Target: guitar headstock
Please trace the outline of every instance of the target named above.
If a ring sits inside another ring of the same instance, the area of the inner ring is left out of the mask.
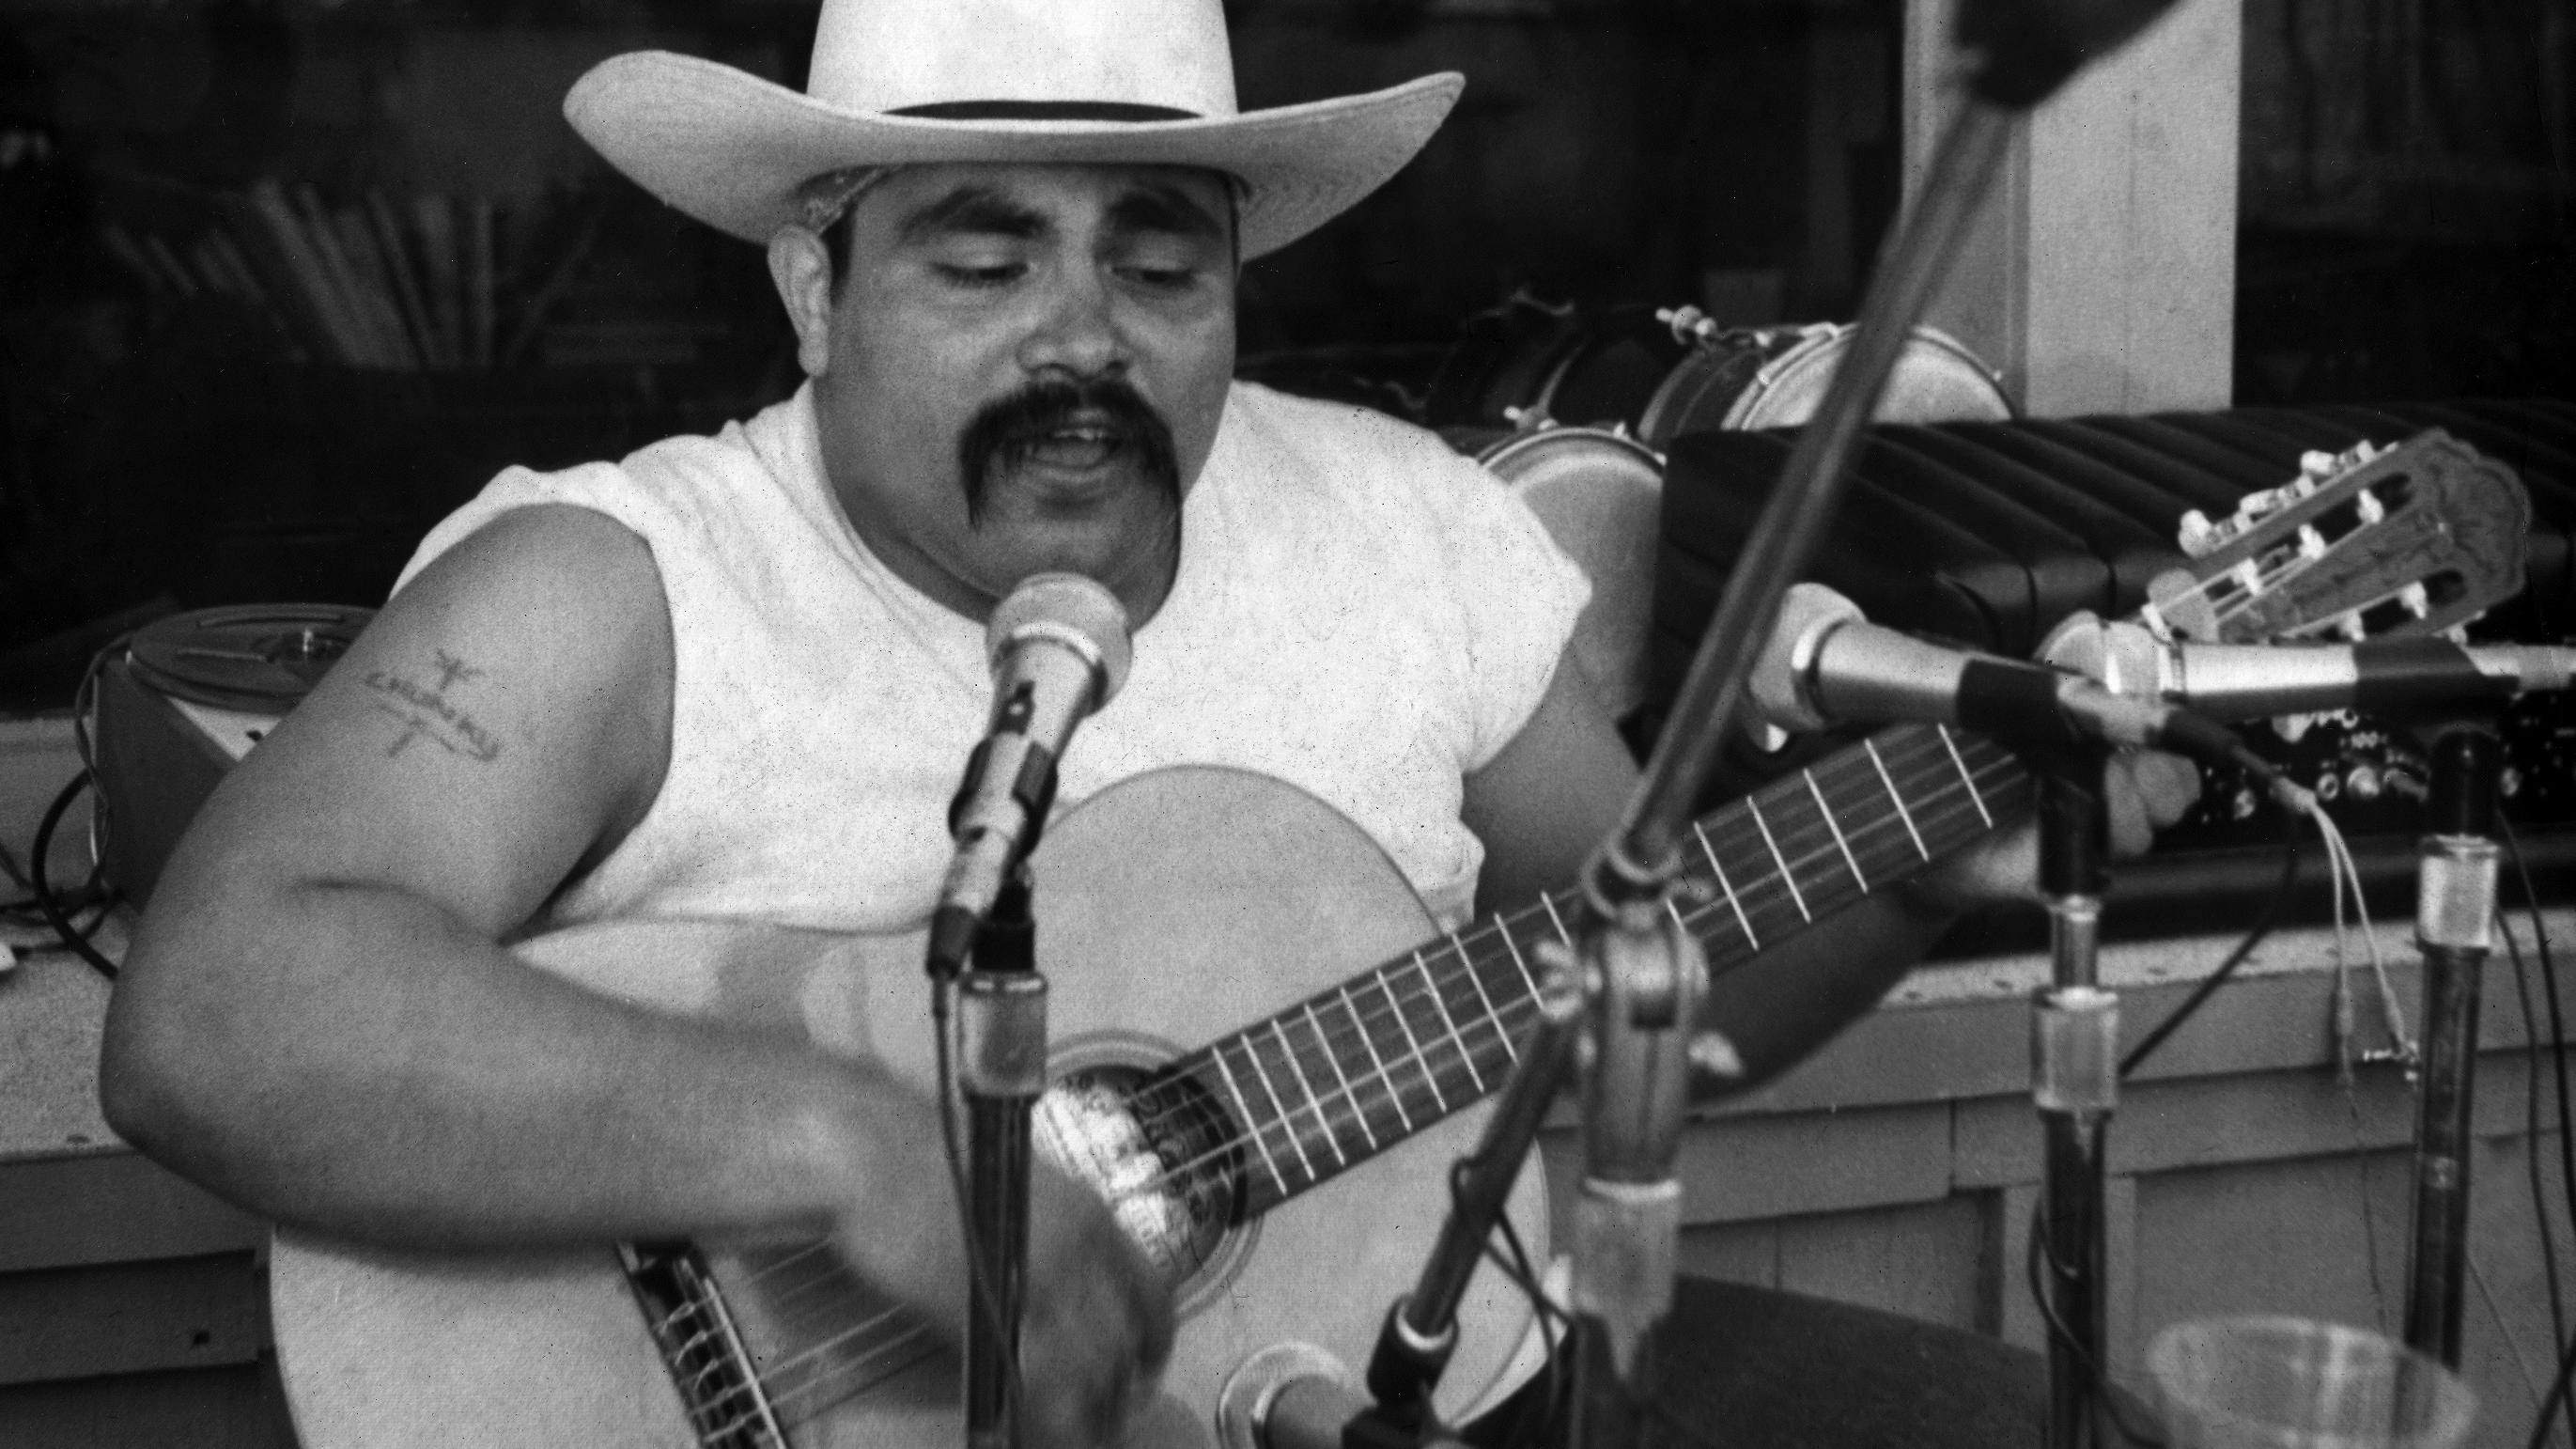
[[[2341,455],[2308,453],[2297,480],[2248,497],[2237,515],[2214,525],[2195,511],[2183,519],[2181,545],[2193,563],[2150,582],[2147,626],[2196,642],[2256,643],[2299,638],[2424,635],[2454,629],[2520,592],[2531,506],[2512,470],[2435,428],[2385,449],[2366,442]]]

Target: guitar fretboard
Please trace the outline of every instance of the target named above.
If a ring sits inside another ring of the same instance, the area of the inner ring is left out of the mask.
[[[1501,1088],[1517,1059],[1520,1038],[1536,1018],[1543,942],[1571,943],[1577,895],[1568,890],[1515,913],[1488,918],[1340,984],[1173,1063],[1133,1104],[1142,1117],[1181,1109],[1185,1080],[1226,1107],[1240,1134],[1177,1172],[1209,1168],[1220,1155],[1240,1174],[1243,1214],[1254,1216],[1356,1165]],[[1705,950],[1712,975],[1723,972],[1988,832],[2022,811],[2027,777],[2009,752],[1980,737],[1927,724],[1883,731],[1697,821],[1687,842],[1678,917]]]

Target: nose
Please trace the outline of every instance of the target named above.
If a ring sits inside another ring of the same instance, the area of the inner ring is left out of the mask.
[[[1090,266],[1069,266],[1058,271],[1045,291],[1041,314],[1018,348],[1019,362],[1031,374],[1059,372],[1084,381],[1122,370],[1129,360],[1108,278]]]

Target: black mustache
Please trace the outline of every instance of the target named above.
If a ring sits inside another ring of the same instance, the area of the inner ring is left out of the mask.
[[[1123,379],[1113,377],[1078,383],[1055,379],[1039,380],[984,406],[969,423],[959,439],[960,476],[965,490],[970,525],[979,523],[994,468],[1016,460],[1050,435],[1080,421],[1104,425],[1125,446],[1133,446],[1147,478],[1177,505],[1180,495],[1177,456],[1170,429],[1161,415]]]

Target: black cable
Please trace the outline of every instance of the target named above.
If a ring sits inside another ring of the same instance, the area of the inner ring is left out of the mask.
[[[1554,1430],[1563,1401],[1560,1348],[1570,1340],[1571,1316],[1551,1299],[1507,1211],[1496,1218],[1496,1225],[1510,1254],[1508,1260],[1496,1251],[1489,1237],[1482,1252],[1530,1300],[1545,1350],[1544,1371],[1546,1378],[1541,1415],[1533,1422],[1525,1419],[1515,1426],[1509,1449],[1544,1441]],[[1447,1179],[1454,1213],[1462,1204],[1472,1160],[1463,1158],[1453,1164]],[[1556,1330],[1559,1320],[1566,1326],[1564,1337]]]
[[[2551,1387],[2543,1401],[2526,1449],[2544,1449],[2548,1425],[2560,1405],[2567,1400],[2571,1379],[2576,1376],[2576,1341],[2565,1346]]]
[[[1516,1426],[1506,1449],[1534,1449],[1552,1441],[1564,1403],[1562,1351],[1570,1341],[1571,1317],[1550,1298],[1508,1214],[1497,1221],[1511,1258],[1507,1263],[1488,1241],[1484,1253],[1531,1301],[1545,1351],[1543,1372],[1545,1377],[1541,1411],[1534,1421],[1525,1416]],[[1454,1195],[1459,1180],[1453,1171],[1452,1186]]]
[[[2121,1061],[2118,1072],[2123,1079],[2131,1075],[2228,980],[2249,955],[2270,934],[2287,907],[2296,887],[2301,819],[2296,813],[2286,814],[2283,868],[2279,881],[2259,920],[2218,968],[2200,982],[2191,994],[2142,1039]]]
[[[2517,940],[2501,911],[2496,921],[2511,962],[2522,1023],[2526,1034],[2526,1177],[2534,1212],[2534,1221],[2543,1264],[2554,1346],[2569,1343],[2555,1241],[2540,1162],[2541,1118],[2541,1046],[2526,968]]]
[[[2550,1017],[2555,1086],[2559,1112],[2559,1149],[2562,1178],[2572,1235],[2576,1235],[2576,1141],[2576,1122],[2571,1122],[2566,1028],[2557,978],[2538,894],[2511,823],[2498,814],[2498,828],[2521,885],[2535,936],[2535,949]],[[2545,1402],[2534,1434],[2544,1437],[2552,1409]],[[2565,1337],[2562,1324],[2560,1343],[2571,1362],[2576,1362],[2576,1341]],[[2555,1395],[2564,1403],[2567,1372],[2562,1366]],[[2576,1410],[2570,1410],[2570,1438],[2576,1438]],[[2528,1149],[2536,1159],[2539,1138],[2533,1136]],[[2539,1226],[2545,1237],[2548,1228],[2543,1214]],[[2521,978],[2517,959],[2517,982]]]
[[[51,803],[42,818],[30,849],[30,880],[41,910],[64,946],[79,955],[111,983],[118,979],[119,968],[91,945],[86,935],[74,931],[52,892],[47,879],[47,857],[52,836],[71,804],[92,781],[92,771],[83,767]]]
[[[2091,1388],[2097,1410],[2121,1437],[2139,1449],[2168,1449],[2164,1438],[2150,1430],[2140,1430],[2127,1419],[2100,1365],[2058,1315],[2041,1277],[2044,1258],[2051,1274],[2064,1276],[2064,1268],[2046,1251],[2041,1202],[2033,1202],[2025,1264],[2028,1287],[2051,1340],[2063,1345],[2082,1369]]]
[[[971,1311],[980,1313],[1002,1356],[1009,1387],[1010,1439],[1015,1444],[1023,1442],[1020,1417],[1024,1406],[1024,1383],[1021,1377],[1017,1342],[1012,1338],[997,1299],[994,1269],[983,1258],[973,1222],[966,1168],[953,1113],[956,1094],[954,1066],[949,1045],[953,984],[942,978],[931,983],[937,1111],[970,1280]]]

